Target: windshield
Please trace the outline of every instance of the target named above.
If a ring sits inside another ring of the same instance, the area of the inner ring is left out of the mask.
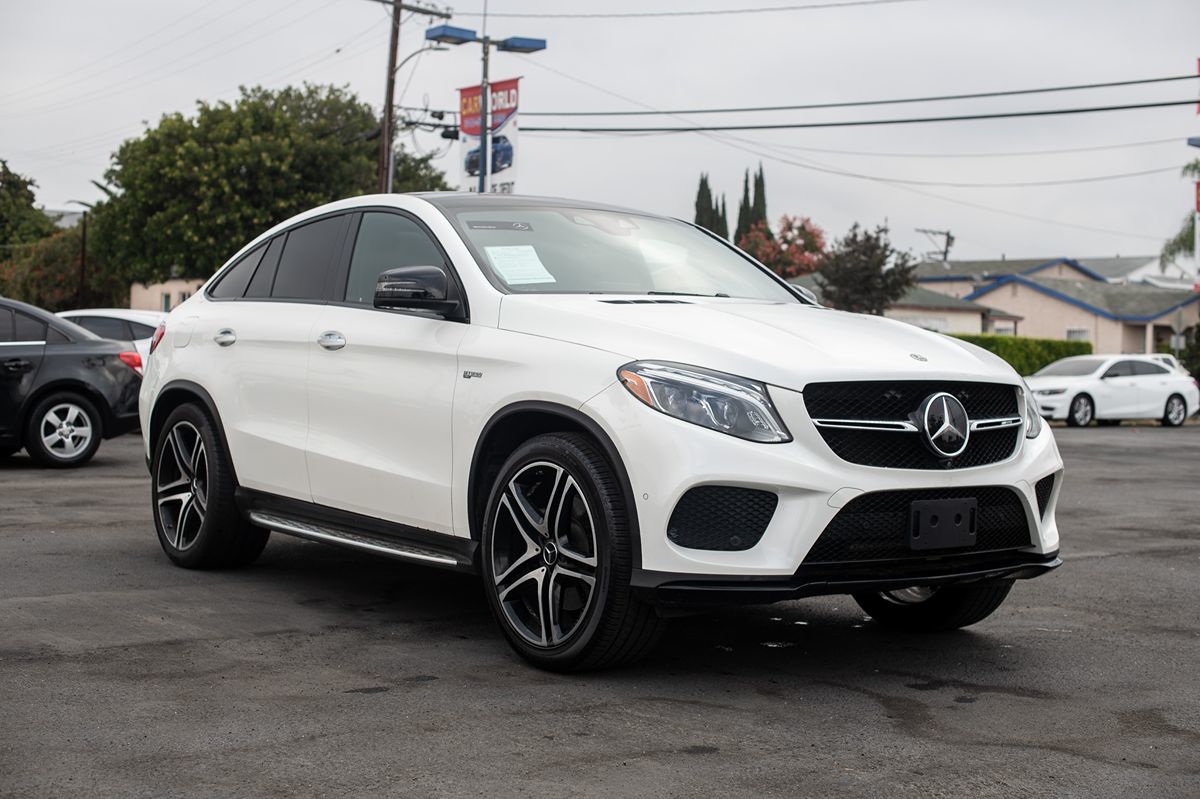
[[[579,293],[693,295],[750,298],[784,302],[799,302],[787,288],[735,250],[688,225],[672,220],[613,211],[549,207],[497,207],[492,209],[452,211],[448,214],[471,246],[481,266],[499,286],[513,293]]]
[[[1036,376],[1083,376],[1091,374],[1107,361],[1102,358],[1071,358],[1057,361],[1048,365],[1034,374]]]

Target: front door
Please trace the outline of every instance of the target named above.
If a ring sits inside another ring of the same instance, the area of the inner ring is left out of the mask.
[[[0,446],[6,446],[2,440],[20,436],[18,412],[32,389],[44,356],[47,325],[23,313],[0,306]]]
[[[1121,360],[1113,364],[1105,371],[1099,384],[1095,389],[1095,410],[1097,418],[1111,418],[1116,419],[1131,418],[1137,415],[1139,404],[1139,394],[1138,383],[1134,376],[1132,360]]]

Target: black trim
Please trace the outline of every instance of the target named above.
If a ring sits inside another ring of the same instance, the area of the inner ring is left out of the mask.
[[[467,497],[469,528],[473,539],[480,540],[482,519],[474,501],[476,495],[478,476],[481,466],[481,447],[496,426],[515,413],[534,411],[555,415],[581,426],[599,443],[615,472],[625,501],[630,527],[630,534],[633,547],[633,567],[639,570],[641,562],[640,542],[641,538],[637,504],[627,471],[616,447],[612,440],[596,421],[582,412],[565,406],[543,401],[520,401],[501,408],[486,423],[477,439],[470,466]]]
[[[149,443],[149,453],[154,453],[157,442],[154,438],[169,412],[160,411],[159,406],[164,396],[174,392],[187,393],[204,405],[215,426],[218,437],[225,452],[229,454],[229,466],[233,473],[234,483],[238,482],[236,468],[224,429],[221,416],[213,399],[206,389],[191,381],[182,379],[172,381],[163,386],[156,395],[149,417],[150,429],[143,432]],[[152,467],[148,455],[147,468]],[[174,403],[172,407],[178,407],[178,403]]]
[[[273,514],[289,519],[347,531],[376,540],[383,544],[406,545],[417,549],[447,556],[464,565],[440,567],[467,573],[478,573],[477,555],[478,543],[471,539],[422,529],[305,501],[239,487],[235,493],[236,504],[243,516],[255,511]]]
[[[769,603],[815,596],[889,590],[916,586],[961,584],[1033,578],[1058,568],[1063,562],[1056,551],[1045,555],[1033,553],[1007,553],[1003,559],[963,559],[939,563],[931,562],[918,569],[915,564],[904,564],[902,568],[894,568],[886,562],[880,562],[869,571],[799,569],[794,575],[778,577],[696,575],[635,569],[631,581],[635,593],[644,600],[660,606],[698,606]]]

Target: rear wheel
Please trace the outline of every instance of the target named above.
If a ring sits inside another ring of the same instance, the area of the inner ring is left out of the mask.
[[[1164,414],[1160,422],[1165,426],[1174,427],[1182,426],[1187,417],[1187,412],[1186,403],[1180,395],[1175,394],[1168,399],[1164,409]]]
[[[853,595],[860,607],[882,626],[914,632],[933,632],[957,629],[977,623],[993,613],[1004,601],[1012,587],[1012,580],[979,586],[916,587],[883,592],[857,593]]]
[[[253,562],[265,547],[270,533],[251,524],[240,515],[234,501],[235,484],[228,457],[206,412],[196,405],[184,404],[171,413],[158,437],[152,462],[152,504],[158,537],[165,553],[178,566],[197,569],[239,566]]]
[[[591,440],[579,434],[561,433],[537,436],[519,447],[504,464],[493,486],[485,514],[481,556],[488,601],[506,638],[520,655],[541,668],[562,671],[602,668],[630,662],[646,654],[657,641],[663,624],[654,609],[635,598],[631,592],[632,546],[629,513],[611,465]]]
[[[59,392],[46,397],[33,408],[26,425],[24,445],[32,460],[39,465],[52,468],[72,468],[81,466],[91,460],[100,446],[103,431],[100,414],[92,402],[79,394],[68,392]]]
[[[1087,394],[1082,394],[1075,397],[1072,402],[1068,414],[1067,421],[1068,425],[1075,427],[1086,427],[1091,423],[1095,415],[1095,410],[1093,401]]]

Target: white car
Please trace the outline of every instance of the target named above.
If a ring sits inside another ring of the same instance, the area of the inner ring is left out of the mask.
[[[101,337],[107,339],[132,342],[144,362],[148,359],[151,339],[156,328],[168,315],[162,312],[126,309],[108,309],[88,309],[59,312],[57,315],[73,322]]]
[[[667,617],[684,607],[850,593],[880,624],[919,630],[956,628],[978,622],[999,607],[1016,579],[1040,575],[1060,565],[1055,510],[1063,466],[1052,435],[1031,405],[1020,378],[1004,361],[972,345],[883,318],[819,308],[730,244],[690,224],[643,213],[580,202],[499,195],[439,194],[363,196],[323,206],[284,222],[250,242],[160,327],[142,386],[140,406],[158,538],[169,559],[189,569],[246,564],[258,557],[271,531],[480,574],[501,630],[520,655],[549,670],[595,668],[634,659],[652,647]]]
[[[1088,426],[1094,419],[1103,424],[1118,424],[1121,420],[1158,419],[1166,426],[1180,426],[1200,408],[1200,387],[1191,376],[1167,367],[1157,355],[1092,355],[1069,357],[1053,362],[1025,380],[1033,392],[1039,413],[1045,418],[1065,421],[1072,426]]]

